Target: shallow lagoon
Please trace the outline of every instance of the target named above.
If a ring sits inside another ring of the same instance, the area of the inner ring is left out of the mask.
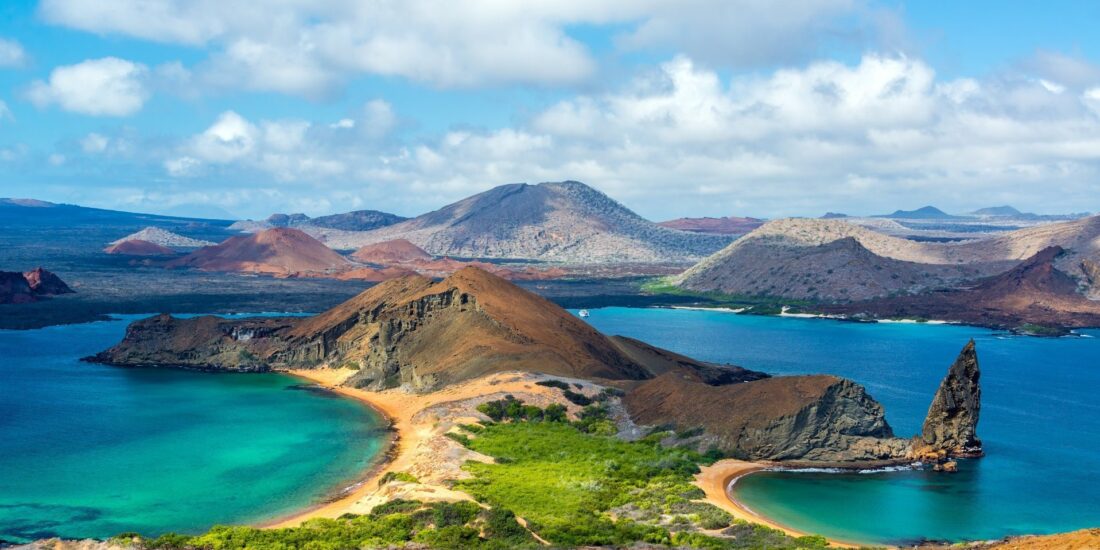
[[[744,478],[735,485],[736,496],[753,510],[790,526],[840,539],[871,543],[890,543],[928,538],[946,540],[999,538],[1010,534],[1059,532],[1100,525],[1100,363],[1100,331],[1083,331],[1085,337],[1048,339],[1012,336],[976,327],[920,324],[864,324],[828,320],[749,316],[724,312],[664,309],[603,308],[591,311],[589,322],[605,333],[632,336],[700,359],[732,363],[774,374],[829,373],[855,379],[886,407],[888,420],[900,437],[917,433],[939,380],[969,338],[976,339],[982,372],[983,408],[979,429],[988,457],[963,462],[957,475],[909,472],[863,474],[763,473]]]
[[[384,444],[381,418],[360,403],[308,389],[296,378],[275,374],[215,374],[153,369],[126,369],[78,362],[78,358],[103,350],[121,339],[128,321],[138,317],[128,316],[123,320],[55,327],[28,331],[0,331],[0,539],[14,541],[52,536],[105,537],[132,530],[153,536],[167,531],[199,532],[215,524],[263,521],[314,504],[349,484],[376,459]]]

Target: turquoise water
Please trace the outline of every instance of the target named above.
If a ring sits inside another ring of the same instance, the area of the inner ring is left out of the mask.
[[[121,339],[129,318],[122,320],[22,331],[0,331],[0,540],[16,541],[52,536],[105,537],[132,530],[153,536],[168,531],[196,533],[218,523],[245,523],[274,518],[319,501],[348,484],[376,458],[384,442],[381,418],[359,403],[307,388],[296,378],[273,374],[214,374],[167,370],[118,368],[79,362],[78,358],[104,349]]]
[[[844,540],[872,543],[891,543],[929,538],[939,540],[986,539],[1025,533],[1053,533],[1100,525],[1100,351],[1100,331],[1083,331],[1088,337],[1048,339],[1010,336],[975,327],[914,324],[859,324],[826,320],[747,316],[718,312],[659,309],[604,308],[592,311],[588,321],[603,332],[632,336],[700,359],[733,363],[775,374],[830,373],[860,381],[886,407],[888,420],[900,437],[917,433],[940,379],[968,339],[975,338],[982,370],[983,407],[979,430],[988,456],[982,459],[962,461],[958,475],[911,471],[873,474],[765,473],[748,476],[734,486],[738,498],[755,511],[790,526]]]

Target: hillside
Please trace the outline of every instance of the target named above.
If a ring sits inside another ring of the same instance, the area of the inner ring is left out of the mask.
[[[215,244],[213,242],[191,238],[157,227],[150,226],[121,238],[111,241],[110,245],[117,245],[127,241],[141,241],[151,243],[162,247],[175,248],[196,248]]]
[[[732,239],[727,236],[690,233],[664,228],[646,220],[593,188],[577,181],[533,185],[513,184],[500,186],[412,219],[373,231],[363,232],[317,229],[311,232],[336,249],[355,249],[365,245],[398,239],[406,239],[433,255],[466,258],[493,258],[538,260],[584,264],[645,262],[679,262],[694,261],[723,247]]]
[[[115,243],[105,248],[104,253],[115,255],[140,256],[169,256],[178,254],[175,250],[152,242],[136,239],[131,239]]]
[[[926,290],[957,287],[967,282],[1005,272],[1020,262],[1051,246],[1059,246],[1066,251],[1055,259],[1058,269],[1081,281],[1086,281],[1086,266],[1100,259],[1100,216],[1071,221],[1041,225],[1004,233],[990,238],[958,242],[921,242],[890,236],[847,221],[814,219],[786,219],[769,222],[681,274],[673,281],[685,289],[740,294],[856,301],[896,294],[920,293]]]
[[[97,360],[114,364],[180,366],[209,369],[253,370],[274,367],[306,368],[323,365],[355,365],[358,369],[350,384],[377,389],[402,386],[422,391],[434,390],[448,384],[494,372],[525,371],[591,379],[642,380],[673,368],[697,372],[702,379],[732,382],[766,376],[733,366],[716,366],[669,354],[664,356],[643,345],[609,339],[573,315],[542,298],[478,268],[466,268],[437,283],[418,274],[384,282],[323,313],[309,318],[227,320],[214,317],[183,319],[159,316],[134,323],[121,344],[97,356]]]
[[[261,221],[243,220],[233,223],[229,229],[245,232],[255,232],[278,227],[287,227],[303,229],[318,228],[334,229],[348,231],[366,231],[394,224],[406,220],[407,218],[384,212],[373,210],[359,210],[311,218],[303,213],[286,214],[276,213]]]
[[[1028,325],[1071,328],[1100,326],[1100,301],[1090,300],[1080,293],[1078,281],[1055,267],[1057,260],[1066,253],[1061,247],[1053,246],[1042,250],[1015,267],[1003,273],[980,281],[972,287],[946,290],[918,295],[884,298],[864,303],[830,307],[824,309],[830,313],[867,314],[876,317],[897,317],[942,319],[1010,329]]]
[[[387,241],[364,246],[354,252],[351,257],[362,262],[383,265],[412,262],[432,259],[431,255],[405,239],[397,239],[392,241]]]
[[[917,292],[930,288],[937,288],[999,271],[1008,265],[960,265],[949,262],[950,251],[929,243],[920,243],[884,235],[844,221],[832,220],[787,219],[769,222],[716,254],[700,262],[673,280],[677,285],[690,290],[833,301],[857,301],[899,292]]]
[[[250,235],[232,237],[219,244],[202,248],[167,264],[168,267],[187,267],[210,271],[242,272],[281,275],[338,270],[351,267],[346,259],[300,230],[288,228],[274,228]]]
[[[890,214],[881,217],[900,219],[923,220],[950,220],[959,218],[959,216],[950,215],[933,206],[926,206],[913,210],[897,210]]]
[[[738,217],[731,216],[716,218],[712,217],[692,218],[681,218],[659,222],[656,224],[667,228],[698,233],[737,235],[748,233],[762,225],[764,220],[748,217]]]

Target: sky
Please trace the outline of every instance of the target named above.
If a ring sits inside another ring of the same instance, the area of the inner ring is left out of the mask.
[[[401,0],[96,0],[9,0],[0,4],[0,194],[122,210],[217,217],[262,218],[276,211],[315,215],[371,208],[412,217],[501,183],[582,180],[652,220],[691,216],[816,216],[828,211],[870,215],[932,204],[952,213],[1005,204],[1045,214],[1100,210],[1100,2],[801,0]]]

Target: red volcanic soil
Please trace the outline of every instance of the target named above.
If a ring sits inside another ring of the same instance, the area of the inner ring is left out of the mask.
[[[290,228],[274,228],[251,235],[232,237],[217,245],[201,248],[182,258],[169,262],[168,267],[190,267],[208,271],[259,273],[285,276],[299,273],[320,272],[349,269],[351,265],[345,258],[302,231]]]
[[[983,280],[972,288],[949,290],[916,295],[885,298],[857,303],[824,307],[827,313],[866,313],[878,317],[902,317],[950,320],[1000,328],[1016,328],[1025,324],[1069,328],[1092,327],[1100,326],[1100,302],[1090,300],[1078,292],[1078,285],[1074,279],[1054,266],[1054,260],[1065,251],[1060,246],[1050,246],[1006,272]]]
[[[73,293],[74,291],[56,275],[39,267],[27,272],[12,272],[0,271],[0,304],[25,303],[37,301],[40,297],[60,294]]]
[[[731,216],[718,218],[709,217],[697,218],[682,218],[660,222],[656,224],[671,229],[700,233],[715,234],[742,234],[747,233],[763,225],[764,220],[748,217],[735,217]]]
[[[103,251],[108,254],[136,256],[169,256],[177,254],[170,248],[147,241],[136,239],[131,239],[106,247]]]
[[[333,277],[339,280],[355,280],[371,282],[379,282],[415,274],[417,273],[411,270],[395,267],[374,268],[364,267],[340,272]]]
[[[416,245],[405,239],[397,239],[364,246],[354,252],[351,257],[361,262],[384,265],[431,260],[432,256]]]

